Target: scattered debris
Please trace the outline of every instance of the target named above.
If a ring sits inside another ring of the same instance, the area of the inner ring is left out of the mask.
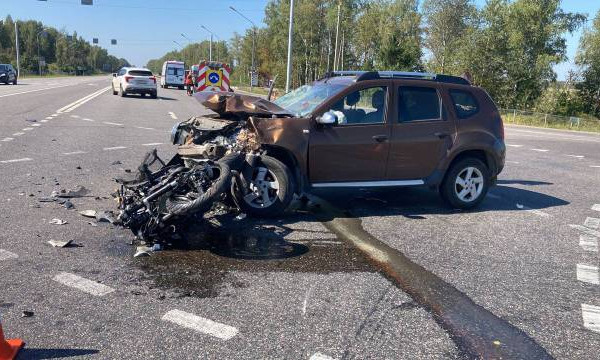
[[[112,224],[116,224],[116,219],[114,213],[111,211],[99,211],[101,212],[97,212],[95,217],[98,222],[108,222]]]
[[[235,217],[235,220],[238,221],[245,219],[248,216],[244,213],[241,213]]]
[[[58,247],[62,248],[67,247],[72,243],[72,240],[65,241],[53,240],[49,240],[48,243],[54,247]]]
[[[76,169],[81,170],[82,169],[81,166],[77,166]]]
[[[139,246],[136,248],[136,252],[133,257],[139,257],[146,256],[150,256],[150,251],[152,251],[152,248],[145,246]]]
[[[161,244],[157,243],[156,243],[152,246],[151,250],[156,252],[157,251],[161,251],[162,249]]]
[[[96,223],[90,222],[86,222],[93,227],[97,227],[98,225]]]
[[[67,209],[74,209],[75,207],[73,203],[67,200],[68,201],[65,201],[62,205]]]
[[[67,224],[67,221],[62,220],[57,218],[53,218],[49,223],[49,224],[62,225]]]
[[[82,197],[86,195],[90,192],[88,189],[83,186],[79,185],[78,184],[75,188],[67,190],[61,190],[58,194],[57,196],[63,198],[77,198]]]
[[[35,119],[27,119],[26,117],[25,121],[34,123],[38,121]]]
[[[113,162],[112,161],[111,165],[121,165],[122,163],[122,162],[118,160]]]
[[[29,311],[26,310],[22,311],[22,315],[20,316],[25,317],[30,317],[34,316],[34,312],[33,311]]]
[[[94,210],[81,210],[83,211],[79,211],[79,214],[85,217],[94,218],[96,218],[97,212]]]

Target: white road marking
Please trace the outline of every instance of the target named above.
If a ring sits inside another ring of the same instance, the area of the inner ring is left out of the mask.
[[[2,249],[0,249],[0,261],[11,259],[15,259],[18,258],[18,255],[9,251]]]
[[[507,163],[514,164],[519,164],[519,162],[515,161],[510,161],[506,160],[505,162]]]
[[[124,126],[123,124],[111,122],[102,122],[103,124],[117,126]]]
[[[11,135],[14,136],[20,136],[25,134],[22,132],[18,132]]]
[[[598,252],[598,238],[593,236],[587,235],[580,235],[579,245],[581,246],[584,251],[597,252]]]
[[[598,285],[600,283],[600,279],[598,271],[598,267],[584,264],[577,264],[577,280],[584,282]]]
[[[30,131],[34,129],[32,127],[28,127],[21,130],[24,131]]]
[[[142,146],[153,146],[162,145],[165,143],[145,143],[147,144],[142,144]]]
[[[76,151],[72,152],[68,152],[62,154],[64,155],[70,155],[83,154],[87,153],[84,151]]]
[[[179,118],[172,112],[168,112],[168,113],[172,119],[176,120]]]
[[[55,113],[50,116],[55,117],[56,117],[60,114]]]
[[[22,162],[31,161],[34,159],[28,158],[19,158],[21,159],[16,159],[6,160],[0,161],[0,163],[11,163]]]
[[[147,130],[157,130],[154,128],[146,127],[136,126],[135,128]]]
[[[7,137],[5,138],[4,138],[0,141],[4,142],[13,141],[14,139],[15,138]]]
[[[582,225],[574,224],[569,224],[570,227],[578,230],[588,235],[595,237],[600,237],[600,231],[594,230],[589,228]]]
[[[580,159],[582,159],[585,157],[582,155],[568,155],[566,156],[576,158]]]
[[[308,304],[308,300],[311,294],[314,284],[311,284],[305,295],[304,301],[303,302],[302,311],[303,317],[306,313],[307,306]]]
[[[49,116],[44,119],[48,120],[52,120],[54,118],[51,116]]]
[[[88,279],[66,272],[62,272],[54,277],[53,280],[58,282],[64,285],[75,288],[92,295],[99,296],[103,296],[116,290],[110,287]]]
[[[600,211],[600,204],[595,204],[590,208],[595,211]]]
[[[57,110],[57,113],[70,112],[77,108],[96,97],[107,91],[110,87],[106,87],[84,97],[61,108]]]
[[[184,327],[225,340],[229,340],[238,334],[238,329],[234,327],[220,323],[189,313],[175,309],[166,313],[162,318],[162,320],[171,322]]]
[[[600,307],[592,305],[585,304],[581,304],[583,323],[584,321],[584,327],[592,331],[600,333]]]
[[[591,168],[600,168],[600,165],[590,165]]]
[[[39,127],[42,125],[38,123],[37,124],[33,124],[30,126],[35,127]]]
[[[551,217],[551,215],[545,212],[538,210],[530,208],[521,204],[518,204],[517,202],[516,206],[518,209],[527,211],[528,212],[535,214],[539,216],[546,217]]]
[[[540,152],[547,152],[550,150],[545,149],[541,149],[533,148],[530,150]]]
[[[42,123],[46,123],[50,120],[46,119],[43,119],[39,121]]]
[[[5,97],[7,97],[17,95],[30,93],[53,89],[60,88],[68,86],[72,86],[70,84],[69,85],[65,85],[50,87],[39,89],[27,91],[20,92],[3,95],[0,95],[0,98]]]
[[[122,149],[126,149],[128,147],[122,146],[117,146],[115,147],[111,147],[103,148],[104,151],[109,151]]]
[[[70,115],[71,118],[80,118],[80,116],[78,115]]]
[[[585,226],[592,229],[598,229],[600,226],[600,219],[598,218],[587,217],[584,223],[584,227]]]
[[[94,120],[89,118],[82,118],[81,120],[90,122],[94,122]]]
[[[318,352],[314,354],[308,359],[311,360],[335,360],[334,358],[327,355],[323,354],[319,352]]]
[[[522,147],[523,147],[523,145],[513,144],[506,144],[506,146],[519,148]]]

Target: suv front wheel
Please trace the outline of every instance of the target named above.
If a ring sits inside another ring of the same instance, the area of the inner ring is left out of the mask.
[[[261,217],[270,217],[282,215],[291,202],[294,192],[294,181],[291,173],[288,167],[277,159],[269,156],[263,155],[252,169],[243,172],[245,180],[248,184],[246,189],[242,189],[238,181],[232,181],[232,192],[235,202],[242,211],[252,216]]]
[[[465,158],[452,165],[448,172],[440,189],[442,197],[454,208],[467,209],[473,208],[481,203],[487,194],[490,184],[490,177],[489,170],[485,164],[480,160],[476,158]]]

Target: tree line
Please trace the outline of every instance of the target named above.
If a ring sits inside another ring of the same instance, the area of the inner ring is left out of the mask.
[[[109,55],[106,49],[91,44],[76,33],[68,34],[63,30],[58,30],[37,21],[30,20],[26,21],[16,21],[18,30],[20,63],[21,73],[46,73],[50,72],[77,73],[111,72],[124,66],[129,66],[128,60]],[[11,63],[16,69],[16,54],[15,21],[8,15],[4,20],[0,20],[0,63]],[[39,59],[44,60],[41,67],[37,57],[39,52]]]

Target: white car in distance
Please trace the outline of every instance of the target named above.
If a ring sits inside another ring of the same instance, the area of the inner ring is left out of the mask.
[[[149,95],[153,98],[157,98],[157,85],[156,78],[151,71],[145,68],[132,68],[124,67],[116,73],[113,73],[112,86],[112,91],[113,95],[120,95],[122,98],[128,94],[139,94],[142,96]]]

